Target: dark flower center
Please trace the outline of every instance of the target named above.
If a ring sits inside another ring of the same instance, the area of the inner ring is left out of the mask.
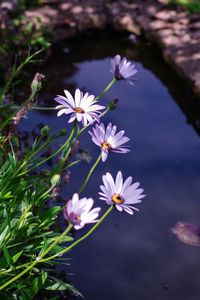
[[[76,113],[81,113],[82,114],[86,112],[80,107],[77,107],[74,109]]]
[[[123,204],[125,200],[124,199],[120,194],[114,194],[112,197],[112,201],[117,204]]]
[[[116,65],[115,70],[115,78],[118,80],[124,79],[120,73],[119,67],[120,66]]]
[[[109,150],[111,147],[111,145],[106,141],[102,143],[102,148],[106,150]]]
[[[76,221],[80,221],[81,220],[79,215],[78,214],[75,218]]]
[[[81,218],[79,217],[81,216],[73,212],[71,212],[69,216],[70,222],[75,225],[78,224],[80,224]]]

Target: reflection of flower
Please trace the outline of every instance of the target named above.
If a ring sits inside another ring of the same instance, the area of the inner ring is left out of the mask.
[[[200,247],[200,226],[191,223],[181,222],[179,220],[171,230],[177,237],[180,241],[184,243],[189,245],[196,246]]]
[[[69,120],[69,123],[74,121],[76,118],[78,122],[82,121],[83,126],[85,126],[89,123],[90,124],[94,122],[95,120],[99,121],[99,114],[100,114],[99,110],[104,109],[104,106],[94,104],[98,101],[94,101],[95,96],[94,95],[90,95],[87,93],[83,94],[79,89],[76,89],[75,93],[75,97],[73,98],[70,92],[66,90],[64,92],[66,97],[59,95],[54,99],[56,101],[61,104],[55,108],[60,109],[57,115],[57,116],[61,116],[63,114],[71,114],[71,116]]]
[[[109,150],[110,151],[118,153],[127,153],[129,150],[121,146],[125,143],[130,140],[128,137],[124,136],[124,132],[123,130],[117,133],[116,134],[117,127],[112,125],[110,122],[106,128],[105,127],[103,123],[99,125],[96,124],[96,127],[93,127],[93,132],[89,131],[90,136],[91,134],[92,140],[93,142],[100,147],[101,147],[102,153],[102,161],[105,162],[107,158]]]
[[[79,199],[79,197],[77,193],[75,193],[72,198],[72,199],[68,201],[65,208],[64,209],[64,216],[69,222],[73,224],[76,230],[80,229],[86,224],[90,223],[94,223],[98,221],[96,218],[97,218],[101,209],[100,207],[94,208],[91,211],[94,201],[92,198],[85,198]]]
[[[128,177],[123,183],[123,179],[121,171],[119,171],[116,176],[116,180],[114,182],[112,175],[108,173],[102,177],[104,185],[101,185],[100,188],[102,192],[99,192],[100,196],[101,196],[100,199],[106,201],[107,205],[111,205],[115,204],[116,208],[121,212],[123,210],[130,214],[133,214],[133,210],[137,210],[138,212],[138,209],[134,207],[129,205],[129,204],[133,204],[140,203],[142,198],[146,196],[143,194],[143,189],[139,188],[140,183],[138,182],[132,184],[132,177]]]
[[[132,77],[138,72],[137,69],[134,67],[136,66],[125,58],[122,59],[120,55],[116,55],[112,60],[111,58],[111,71],[114,75],[117,80],[126,80],[129,84],[133,85],[134,78]]]

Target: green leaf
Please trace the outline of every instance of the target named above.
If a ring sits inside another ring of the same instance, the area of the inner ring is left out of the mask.
[[[15,263],[19,258],[23,252],[23,250],[21,250],[21,251],[15,254],[12,258],[13,262]]]
[[[46,290],[57,291],[71,290],[72,287],[71,286],[69,283],[66,283],[63,281],[54,277],[52,277],[48,279],[47,284],[45,288]]]
[[[33,280],[33,284],[32,285],[31,290],[34,296],[39,292],[42,288],[43,287],[48,275],[47,272],[41,272],[43,273],[39,273],[41,274],[39,275]]]
[[[34,295],[32,294],[32,290],[28,288],[24,288],[20,291],[21,295],[19,297],[20,300],[29,300],[33,299]]]
[[[55,219],[60,211],[61,207],[60,209],[60,206],[57,206],[53,207],[50,209],[45,213],[43,213],[43,215],[41,216],[41,220],[42,224],[41,222],[40,227],[48,226],[51,225],[52,221],[53,220]]]
[[[43,245],[40,253],[39,256],[47,250],[48,246],[48,241],[46,237],[44,235],[43,238]]]
[[[56,291],[62,291],[67,290],[73,293],[74,295],[79,296],[83,298],[83,296],[78,290],[68,283],[65,282],[57,278],[52,276],[48,276],[48,277],[45,284],[44,288],[47,290]]]
[[[7,193],[3,195],[3,197],[5,200],[11,198],[12,198],[12,193],[10,191],[8,192]]]
[[[1,292],[0,295],[0,299],[7,300],[12,300],[13,298],[13,297],[6,294],[6,292]],[[49,300],[50,300],[50,299],[49,298]]]
[[[7,225],[0,235],[0,248],[1,246],[4,242],[4,238],[5,238],[9,230],[9,228]]]
[[[12,258],[8,250],[4,244],[3,249],[4,255],[9,266],[12,266],[14,263]]]

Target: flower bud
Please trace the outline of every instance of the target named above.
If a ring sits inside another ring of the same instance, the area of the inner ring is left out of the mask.
[[[65,136],[67,132],[67,131],[64,127],[61,131],[60,129],[59,135],[61,136]]]
[[[41,81],[42,83],[42,80],[46,77],[42,74],[38,73],[37,72],[31,84],[31,87],[32,93],[36,94],[41,89],[42,85]]]
[[[55,174],[51,179],[51,184],[54,186],[58,185],[60,182],[60,175],[59,174]]]
[[[42,126],[40,133],[41,131],[41,135],[44,136],[48,136],[50,131],[49,127],[47,125],[43,127]]]
[[[117,98],[113,100],[108,104],[108,108],[111,110],[114,110],[116,108],[119,101]]]

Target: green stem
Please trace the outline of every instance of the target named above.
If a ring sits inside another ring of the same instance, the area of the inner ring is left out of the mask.
[[[64,236],[68,234],[73,227],[74,226],[70,223],[64,232],[60,235],[55,240],[47,249],[45,252],[41,254],[41,255],[38,259],[40,258],[41,259],[47,255],[52,249],[55,245],[57,245]]]
[[[32,59],[40,53],[44,51],[44,49],[41,49],[31,55],[30,54],[28,50],[28,54],[25,60],[16,68],[16,62],[15,64],[11,74],[6,84],[4,90],[3,88],[2,97],[0,99],[0,103],[2,103],[3,98],[9,89],[12,82],[14,78],[15,77],[20,73],[24,66],[30,62],[32,62]]]
[[[61,162],[60,163],[60,170],[62,169],[70,153],[73,146],[77,139],[82,133],[83,132],[91,125],[89,124],[87,125],[80,130],[78,130],[76,135],[71,143],[71,144],[66,154],[64,153],[63,153]]]
[[[0,287],[0,290],[2,290],[7,286],[14,282],[18,279],[20,278],[30,270],[37,264],[39,263],[43,263],[56,258],[71,250],[71,249],[77,245],[82,241],[92,234],[100,225],[107,216],[112,210],[114,206],[115,205],[113,205],[109,207],[109,208],[95,225],[84,235],[68,247],[53,255],[47,258],[43,258],[62,238],[65,235],[71,230],[72,226],[70,223],[69,225],[65,231],[55,240],[53,244],[51,244],[43,254],[29,266],[24,270],[16,276],[10,280]],[[2,272],[8,273],[7,272],[11,269]],[[20,268],[23,266],[19,266],[16,268]],[[27,266],[27,264],[22,265],[25,266]]]
[[[33,106],[32,105],[31,110],[42,110],[43,111],[44,110],[45,111],[58,110],[54,107],[45,107]]]
[[[53,136],[39,147],[39,148],[30,154],[29,157],[25,158],[25,159],[22,165],[18,167],[16,174],[15,172],[14,177],[19,177],[25,174],[30,171],[30,169],[28,170],[22,171],[24,172],[19,173],[19,171],[25,167],[27,164],[28,166],[29,161],[40,152],[42,151],[58,137],[59,136],[55,135]],[[33,164],[29,164],[30,167]],[[38,144],[39,146],[39,142],[40,142],[39,140]]]
[[[32,159],[32,158],[38,154],[38,153],[42,151],[50,144],[58,137],[58,135],[54,135],[51,137],[44,143],[33,152],[28,158],[28,160]],[[38,144],[38,146],[40,142],[39,140]]]
[[[37,164],[31,168],[22,173],[21,172],[18,176],[24,175],[25,174],[29,172],[38,167],[49,160],[50,159],[57,155],[58,153],[64,149],[65,149],[66,145],[67,147],[70,142],[73,136],[75,131],[76,131],[76,125],[75,125],[72,130],[69,137],[65,143],[54,153],[52,155],[41,161]]]
[[[68,169],[77,164],[81,162],[80,158],[79,160],[74,161],[70,163],[65,167],[61,169],[62,172]]]
[[[102,155],[103,154],[100,154],[96,161],[90,170],[85,180],[80,189],[78,193],[79,194],[82,192],[89,180],[94,171],[101,159]]]
[[[36,96],[35,93],[31,93],[30,97],[25,101],[21,107],[20,107],[6,119],[3,123],[0,128],[0,132],[8,123],[20,110],[21,109],[27,105],[31,100],[32,102],[32,99]]]
[[[41,262],[43,257],[47,255],[50,250],[61,240],[63,236],[67,234],[71,229],[73,226],[74,225],[70,224],[69,225],[65,231],[59,236],[57,238],[47,249],[44,253],[40,254],[42,255],[36,259],[33,263],[20,273],[11,279],[1,286],[0,285],[0,290],[2,290],[6,287],[14,282],[20,278],[29,271],[37,264]]]
[[[117,80],[114,78],[112,80],[100,94],[101,95],[99,95],[93,100],[95,101],[102,97],[112,86]]]
[[[56,254],[53,255],[45,259],[40,260],[40,262],[45,262],[53,259],[60,256],[69,251],[74,247],[93,233],[95,229],[97,229],[103,221],[112,210],[114,206],[115,205],[113,205],[109,207],[109,208],[100,219],[88,232],[76,241],[66,248],[62,250]]]
[[[0,290],[2,290],[6,287],[14,282],[25,274],[35,266],[38,262],[36,259],[32,264],[20,273],[14,277],[10,280],[6,282],[6,283],[1,286],[0,285]]]
[[[58,110],[54,107],[45,107],[33,106],[29,109],[32,110],[40,110],[44,111],[43,110],[45,111]],[[3,108],[10,107],[10,109],[17,109],[22,107],[18,105],[13,105],[9,104],[7,105],[0,105],[0,109]]]
[[[39,203],[40,198],[41,199],[49,193],[54,189],[55,185],[52,185],[49,189],[42,194],[37,200]]]
[[[31,110],[40,110],[45,111],[58,110],[54,107],[45,107],[33,106],[32,105]]]

